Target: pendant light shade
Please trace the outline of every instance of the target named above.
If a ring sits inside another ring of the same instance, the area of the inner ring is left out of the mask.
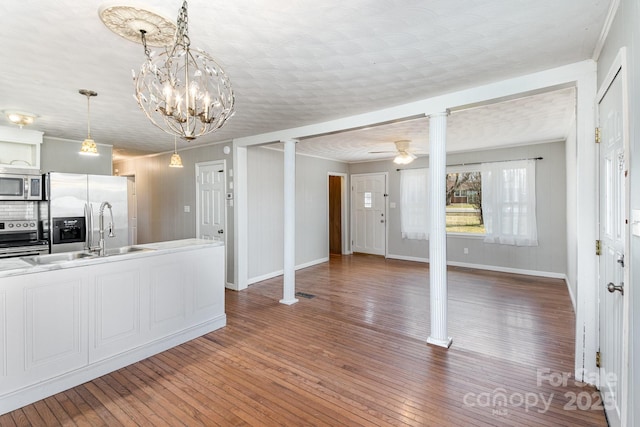
[[[174,152],[171,157],[169,167],[176,168],[183,168],[183,166],[182,161],[180,156],[177,152],[177,137],[174,136]]]
[[[88,115],[87,123],[88,135],[86,139],[82,142],[81,147],[79,153],[83,155],[92,156],[97,156],[99,155],[95,141],[91,138],[90,127],[90,97],[97,96],[97,92],[92,91],[90,90],[82,89],[78,92],[87,97]]]

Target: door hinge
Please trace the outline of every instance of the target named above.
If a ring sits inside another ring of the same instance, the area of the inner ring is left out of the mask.
[[[596,256],[600,256],[601,254],[601,242],[600,240],[596,240],[595,245],[596,252]]]
[[[596,367],[599,368],[601,367],[601,353],[602,352],[598,351],[596,353]]]
[[[595,143],[601,143],[601,129],[598,127],[596,127],[595,130]]]

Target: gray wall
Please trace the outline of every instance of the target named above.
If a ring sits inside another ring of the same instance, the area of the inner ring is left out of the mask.
[[[621,0],[620,6],[598,62],[598,80],[599,84],[604,80],[620,48],[626,45],[628,58],[629,88],[628,97],[629,101],[630,135],[630,157],[629,162],[631,195],[629,202],[631,210],[640,210],[640,192],[636,190],[640,187],[640,123],[638,119],[640,112],[640,31],[638,25],[640,18],[640,3],[636,0]],[[629,306],[630,320],[629,342],[630,354],[630,379],[629,416],[628,425],[635,425],[640,423],[640,392],[638,388],[640,384],[640,338],[637,334],[640,330],[640,290],[637,285],[640,284],[640,237],[632,236],[630,240],[630,253],[626,254],[631,275],[629,290],[625,292],[625,298],[630,298]]]
[[[283,268],[283,204],[284,156],[282,151],[261,147],[249,147],[248,152],[248,234],[249,238],[248,271],[249,282],[279,274]],[[296,266],[303,266],[326,260],[329,254],[328,239],[328,172],[348,173],[348,167],[344,163],[297,155],[296,164]]]
[[[137,194],[138,232],[138,243],[146,243],[196,237],[196,185],[195,164],[215,160],[226,160],[226,173],[227,189],[232,179],[229,175],[232,167],[232,154],[227,155],[223,153],[224,144],[217,144],[178,151],[185,167],[181,168],[168,168],[172,152],[160,155],[140,157],[133,159],[114,162],[114,170],[117,169],[119,175],[135,175]],[[227,204],[226,214],[227,226],[227,282],[233,283],[234,244],[233,223],[233,207]],[[190,206],[190,213],[184,212],[184,206]]]
[[[565,187],[566,183],[564,142],[557,142],[517,147],[447,155],[447,164],[453,164],[526,158],[542,156],[544,160],[536,162],[536,190],[538,233],[539,247],[522,247],[494,244],[487,244],[479,237],[456,236],[450,235],[447,239],[447,260],[452,263],[469,264],[556,274],[560,276],[564,275],[567,269],[566,250],[566,224]],[[389,203],[396,202],[397,209],[389,209],[388,223],[389,231],[388,252],[390,257],[398,257],[408,259],[424,259],[429,257],[428,241],[409,240],[400,238],[400,174],[396,171],[397,167],[390,161],[352,164],[349,173],[389,172]],[[408,167],[428,167],[428,158],[419,158]],[[463,254],[463,248],[468,248],[469,254]]]
[[[98,144],[99,156],[84,156],[79,154],[81,141],[77,141],[54,138],[50,138],[45,135],[41,147],[41,171],[44,173],[53,171],[67,173],[79,173],[103,175],[112,175],[112,145]]]

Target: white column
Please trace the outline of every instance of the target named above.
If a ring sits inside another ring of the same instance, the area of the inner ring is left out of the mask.
[[[294,304],[299,301],[295,297],[295,218],[296,214],[295,207],[295,147],[296,141],[292,140],[288,140],[284,142],[284,267],[283,290],[283,298],[280,303],[288,305]]]
[[[430,115],[429,132],[429,159],[431,190],[430,195],[430,225],[429,248],[430,298],[430,309],[431,331],[426,343],[448,348],[452,342],[452,338],[447,336],[447,276],[446,253],[446,129],[448,111]]]

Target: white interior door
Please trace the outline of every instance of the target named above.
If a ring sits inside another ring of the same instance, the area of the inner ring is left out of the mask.
[[[386,174],[363,174],[361,175],[352,175],[351,179],[352,189],[352,251],[356,252],[380,255],[386,255]]]
[[[600,153],[600,189],[599,204],[601,253],[599,269],[600,273],[599,286],[599,339],[601,360],[600,365],[600,390],[610,426],[621,426],[621,406],[625,400],[624,391],[624,297],[624,284],[625,216],[625,165],[622,76],[618,72],[599,104],[599,113],[601,134]]]
[[[196,165],[197,183],[197,238],[213,240],[225,240],[225,203],[226,199],[225,184],[225,165],[223,160],[219,162],[214,162],[200,163]]]

